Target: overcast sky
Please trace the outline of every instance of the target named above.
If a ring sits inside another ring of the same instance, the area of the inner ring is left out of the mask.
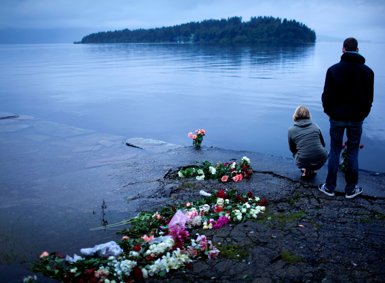
[[[89,33],[101,31],[158,27],[175,25],[193,21],[200,21],[206,19],[217,19],[240,16],[247,22],[252,16],[270,16],[298,20],[317,32],[318,38],[330,37],[338,39],[342,39],[348,36],[355,36],[360,40],[385,41],[385,0],[379,0],[1,0],[0,7],[0,34],[2,42],[32,40],[31,35],[42,41],[51,42],[76,41]]]

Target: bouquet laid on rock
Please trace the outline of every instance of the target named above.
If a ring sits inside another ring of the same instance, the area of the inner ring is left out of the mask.
[[[245,156],[237,163],[236,161],[232,161],[224,163],[219,163],[214,166],[209,161],[205,161],[199,166],[192,166],[186,167],[178,171],[178,177],[185,178],[194,177],[198,180],[203,180],[216,179],[224,183],[230,181],[239,182],[244,179],[248,179],[252,176],[253,172],[252,168],[250,164],[250,159]]]
[[[203,137],[205,136],[206,132],[204,129],[197,129],[196,131],[195,129],[195,134],[194,134],[191,132],[188,133],[188,137],[192,139],[193,141],[193,146],[196,148],[200,148],[203,141]]]
[[[67,256],[62,256],[56,253],[43,252],[39,260],[34,266],[34,271],[63,282],[141,282],[146,278],[153,276],[164,276],[171,271],[186,267],[195,259],[200,258],[215,259],[220,252],[206,236],[201,234],[193,235],[192,228],[218,229],[230,223],[238,223],[250,219],[255,219],[259,214],[265,212],[266,200],[255,196],[250,192],[242,195],[235,190],[226,191],[220,190],[212,194],[204,192],[205,198],[195,202],[188,202],[182,205],[165,207],[157,212],[142,212],[135,218],[106,226],[113,227],[124,224],[130,224],[130,228],[120,232],[123,236],[119,243],[112,241],[91,248],[81,249],[81,255]]]

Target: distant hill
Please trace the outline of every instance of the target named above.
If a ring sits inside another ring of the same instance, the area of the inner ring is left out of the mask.
[[[271,43],[296,44],[314,43],[316,39],[316,33],[305,25],[294,20],[289,20],[271,17],[252,17],[249,21],[243,22],[241,17],[233,17],[226,19],[216,20],[212,19],[199,22],[192,22],[169,27],[154,28],[148,29],[138,29],[132,30],[126,29],[122,30],[93,33],[83,37],[81,41],[76,43],[185,43],[208,44],[248,44]]]

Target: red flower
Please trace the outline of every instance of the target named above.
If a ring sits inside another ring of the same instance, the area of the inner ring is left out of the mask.
[[[224,211],[223,210],[223,208],[219,206],[217,206],[214,208],[214,212],[217,213]]]
[[[224,198],[222,199],[226,198],[227,195],[226,194],[223,189],[221,189],[217,192],[216,197],[220,198]]]
[[[259,206],[266,206],[268,203],[266,198],[262,198],[259,203]]]
[[[134,267],[133,268],[133,275],[134,279],[139,281],[142,282],[144,280],[142,270],[136,266]]]
[[[249,198],[253,198],[254,197],[252,192],[250,190],[247,194],[248,199]]]
[[[139,252],[141,250],[141,246],[142,245],[138,244],[133,247],[133,251]]]

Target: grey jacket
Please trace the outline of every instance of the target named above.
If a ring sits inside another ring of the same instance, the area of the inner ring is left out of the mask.
[[[325,148],[325,143],[320,129],[317,124],[312,123],[311,119],[303,119],[294,123],[294,125],[288,131],[288,139],[290,151],[292,152],[296,162],[296,165],[300,168],[304,168],[312,170],[317,170],[323,166],[326,161],[328,156],[328,152]]]

